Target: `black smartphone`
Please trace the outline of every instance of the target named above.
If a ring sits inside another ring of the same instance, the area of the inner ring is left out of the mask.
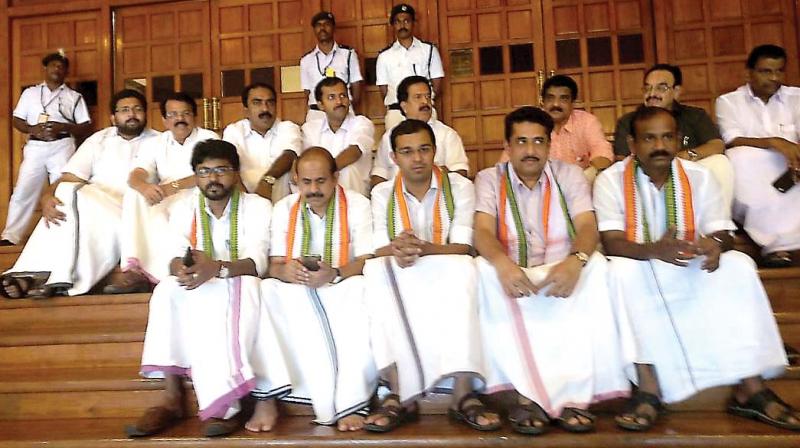
[[[315,271],[319,270],[319,263],[322,258],[318,255],[310,255],[308,256],[304,256],[300,258],[301,264],[309,270],[311,271]]]
[[[790,167],[779,177],[772,184],[775,189],[782,193],[786,192],[794,186],[796,182],[795,180],[794,169]]]
[[[183,257],[182,258],[182,262],[185,267],[190,267],[194,265],[194,261],[192,253],[191,247],[187,247],[186,251]]]

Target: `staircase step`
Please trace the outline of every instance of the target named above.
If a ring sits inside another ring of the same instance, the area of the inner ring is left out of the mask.
[[[48,328],[86,326],[101,324],[118,324],[122,323],[137,324],[142,328],[146,327],[148,315],[148,304],[136,303],[131,304],[96,304],[91,307],[66,305],[62,306],[7,309],[0,311],[0,326],[4,331],[15,332],[20,331],[29,333],[46,331]]]
[[[101,367],[136,364],[140,361],[142,350],[142,331],[139,337],[129,336],[137,341],[89,343],[85,340],[78,342],[73,341],[54,345],[39,345],[0,347],[0,357],[2,369],[56,368],[63,367]]]
[[[790,268],[768,269],[759,269],[759,275],[765,288],[774,312],[800,311],[800,267],[788,267]]]
[[[278,425],[271,433],[252,434],[242,429],[228,437],[215,439],[201,438],[202,423],[195,419],[189,419],[157,437],[132,441],[124,438],[123,426],[130,423],[131,419],[70,419],[0,422],[0,448],[23,447],[43,445],[67,448],[91,448],[135,445],[142,448],[166,448],[178,446],[234,448],[273,445],[289,448],[364,446],[372,448],[393,447],[416,448],[481,448],[488,447],[527,448],[534,445],[543,448],[582,448],[593,447],[616,448],[637,448],[645,446],[653,448],[681,447],[748,448],[796,448],[799,440],[796,434],[721,413],[684,413],[664,415],[650,432],[642,433],[624,432],[616,428],[610,416],[604,415],[598,420],[596,431],[590,434],[576,435],[555,429],[543,436],[534,438],[513,433],[506,424],[500,431],[480,433],[450,421],[444,416],[425,416],[418,422],[403,426],[388,434],[375,434],[363,432],[340,433],[335,428],[312,425],[308,417],[286,417],[279,420]]]
[[[22,246],[0,246],[0,273],[4,272],[12,267],[16,262],[22,250]]]

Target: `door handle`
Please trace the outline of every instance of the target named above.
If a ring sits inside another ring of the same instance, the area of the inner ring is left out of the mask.
[[[208,98],[202,98],[203,118],[202,122],[205,129],[210,129],[211,125],[211,104]]]

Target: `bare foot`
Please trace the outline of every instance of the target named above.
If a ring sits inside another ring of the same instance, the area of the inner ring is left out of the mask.
[[[273,428],[277,420],[278,414],[276,403],[274,399],[262,401],[260,400],[256,402],[255,409],[253,415],[245,425],[245,429],[252,432],[268,432]]]
[[[25,277],[5,277],[2,281],[2,286],[7,296],[12,299],[23,298],[26,296],[30,286],[30,279]]]
[[[340,418],[337,423],[337,429],[342,432],[349,431],[357,431],[363,429],[364,425],[364,417],[357,414],[350,414],[350,415]]]

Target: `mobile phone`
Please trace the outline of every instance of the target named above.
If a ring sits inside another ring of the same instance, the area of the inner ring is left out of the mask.
[[[190,267],[194,265],[194,261],[192,253],[191,247],[187,247],[186,251],[183,257],[182,258],[182,262],[185,267]]]
[[[318,255],[310,255],[299,258],[302,265],[311,271],[315,271],[319,270],[319,263],[322,257]]]
[[[790,189],[795,185],[795,180],[794,169],[790,167],[779,177],[772,184],[775,189],[782,193],[784,193]]]

